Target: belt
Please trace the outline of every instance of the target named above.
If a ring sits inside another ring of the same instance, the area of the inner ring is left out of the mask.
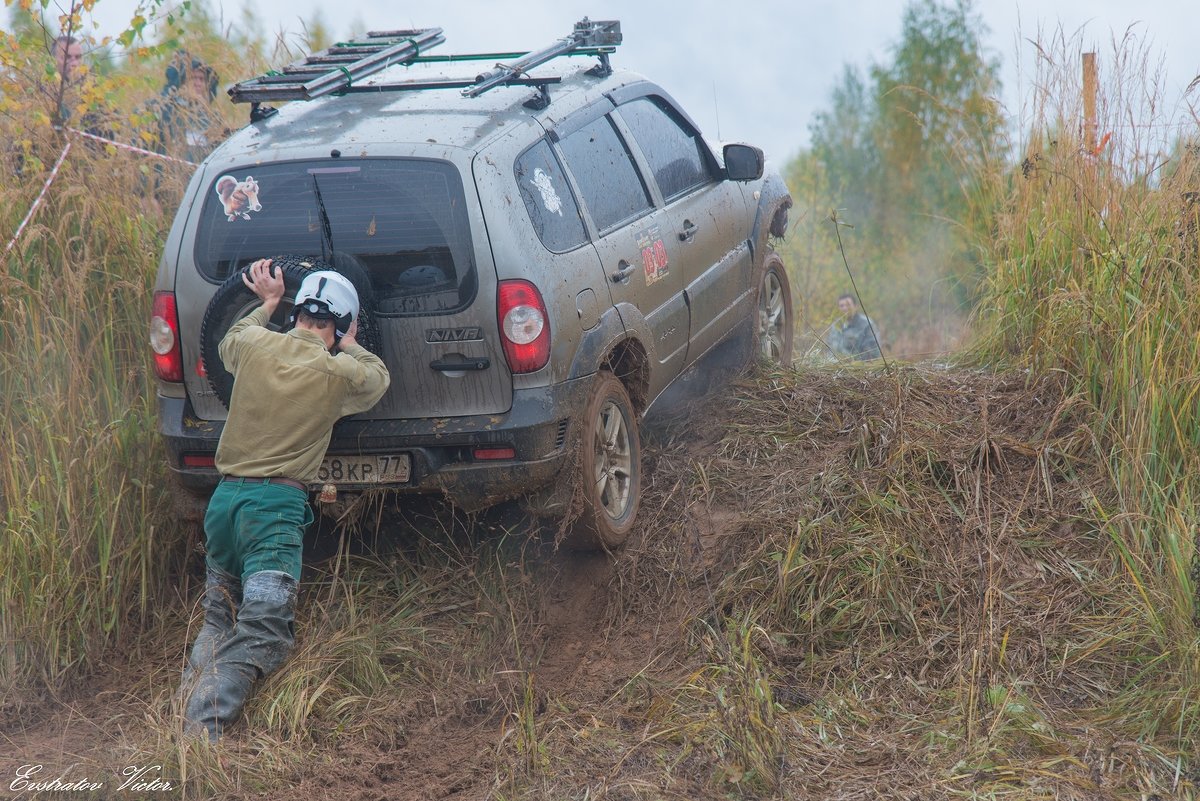
[[[274,484],[293,487],[307,493],[309,488],[301,482],[293,479],[282,477],[243,477],[228,475],[222,478],[223,482],[259,483]]]

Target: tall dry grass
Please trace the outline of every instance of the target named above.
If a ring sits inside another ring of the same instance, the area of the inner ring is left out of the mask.
[[[178,190],[179,176],[142,171],[138,162],[76,141],[36,216],[0,268],[0,518],[0,712],[10,713],[92,670],[106,648],[129,643],[167,595],[173,565],[181,557],[180,536],[167,513],[165,462],[157,438],[146,340],[152,283],[168,221],[157,203],[147,202],[147,185],[156,185],[165,200]],[[33,159],[17,159],[20,181],[5,183],[0,193],[0,229],[6,244],[40,189],[64,142],[44,129],[35,144],[46,170]]]
[[[1142,686],[1156,688],[1144,699],[1164,711],[1155,724],[1193,733],[1200,727],[1200,655],[1196,635],[1196,505],[1200,498],[1200,387],[1196,372],[1200,348],[1200,120],[1195,89],[1179,103],[1168,97],[1148,47],[1128,34],[1098,54],[1100,85],[1096,152],[1083,142],[1080,40],[1057,35],[1041,43],[1029,107],[1029,136],[988,247],[993,265],[977,318],[982,336],[976,355],[984,361],[1018,363],[1039,371],[1064,370],[1098,411],[1096,435],[1119,495],[1112,507],[1103,509],[1107,533],[1119,549],[1129,579],[1139,596],[1138,620],[1156,637],[1163,658],[1147,675]],[[1140,691],[1130,687],[1128,701]]]

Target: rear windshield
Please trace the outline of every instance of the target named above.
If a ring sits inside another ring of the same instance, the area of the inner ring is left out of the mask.
[[[476,273],[461,179],[453,164],[430,160],[337,159],[318,162],[293,162],[257,165],[218,176],[208,190],[196,236],[195,261],[202,275],[217,282],[259,258],[285,254],[324,258],[336,265],[365,270],[372,282],[376,311],[385,314],[422,314],[452,312],[469,305],[475,294]]]

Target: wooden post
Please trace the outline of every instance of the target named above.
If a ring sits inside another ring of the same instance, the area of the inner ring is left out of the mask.
[[[1082,54],[1083,72],[1083,101],[1084,117],[1083,144],[1088,155],[1095,155],[1097,148],[1097,121],[1096,117],[1097,105],[1098,83],[1095,52],[1086,52]]]

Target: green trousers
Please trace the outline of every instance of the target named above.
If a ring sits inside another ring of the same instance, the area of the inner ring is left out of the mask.
[[[184,712],[189,728],[205,733],[213,741],[238,718],[256,683],[273,672],[286,660],[294,644],[294,618],[297,584],[301,569],[303,533],[313,519],[305,492],[286,485],[229,481],[220,483],[211,500],[204,520],[208,552],[204,623],[193,646],[183,680]]]
[[[292,486],[268,483],[249,483],[236,479],[219,484],[209,503],[204,521],[208,563],[244,581],[255,572],[272,571],[288,573],[298,581],[301,573],[303,534],[314,519],[304,491]]]

